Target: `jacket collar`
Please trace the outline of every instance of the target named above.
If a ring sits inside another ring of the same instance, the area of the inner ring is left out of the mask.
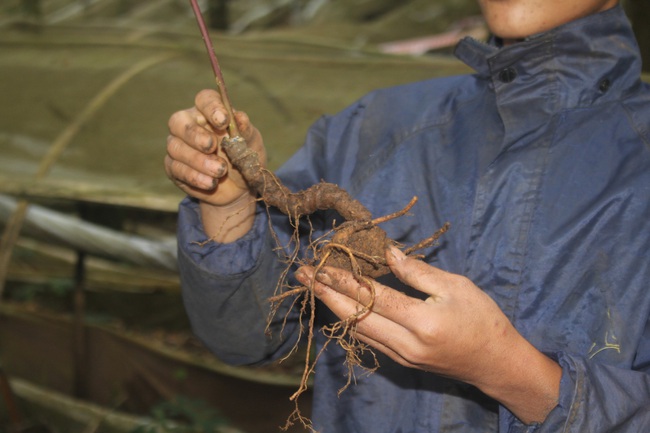
[[[545,111],[555,112],[560,109],[583,107],[605,100],[618,99],[640,84],[641,62],[638,47],[630,24],[620,4],[609,10],[588,16],[506,47],[499,47],[495,40],[485,44],[470,38],[463,39],[456,48],[456,56],[478,72],[479,76],[489,79],[498,96],[501,92],[503,102],[513,98],[512,91],[519,95],[536,95],[545,98]]]

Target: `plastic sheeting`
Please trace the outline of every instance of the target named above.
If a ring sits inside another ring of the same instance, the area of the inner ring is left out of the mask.
[[[47,21],[57,13],[53,5],[44,12],[43,24],[7,20],[0,28],[0,94],[0,192],[31,197],[56,197],[173,211],[182,194],[165,177],[162,167],[169,115],[180,108],[192,105],[195,93],[202,88],[214,87],[214,79],[196,24],[179,1],[144,2],[160,5],[159,15],[133,6],[133,15],[102,17],[100,13],[116,12],[118,1],[93,1],[86,14],[70,14],[66,20]],[[347,29],[355,27],[342,13],[342,2],[331,2],[310,25],[234,36],[214,31],[212,36],[235,108],[247,111],[264,136],[268,151],[270,168],[275,169],[299,147],[310,124],[323,114],[335,112],[370,90],[395,84],[463,72],[468,70],[448,57],[426,57],[416,58],[382,55],[366,43],[354,45],[332,26],[345,24]],[[65,140],[62,151],[44,179],[33,177],[53,143]],[[382,9],[365,9],[358,6],[354,15],[358,29],[380,22],[369,15]],[[132,74],[129,79],[106,91],[116,79],[149,59],[151,65]],[[94,100],[92,114],[86,113]],[[391,14],[387,12],[379,16],[385,19]]]

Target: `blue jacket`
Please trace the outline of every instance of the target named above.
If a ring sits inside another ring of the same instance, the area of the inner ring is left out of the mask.
[[[402,209],[414,195],[420,199],[409,215],[382,225],[391,237],[409,246],[428,236],[449,220],[453,226],[440,245],[425,252],[427,261],[443,269],[466,276],[493,297],[523,336],[539,349],[557,360],[563,368],[560,402],[542,425],[524,426],[514,416],[474,388],[418,370],[405,368],[382,356],[379,371],[362,377],[337,398],[346,373],[341,350],[330,346],[319,363],[315,377],[313,421],[321,433],[512,432],[650,432],[650,186],[650,91],[640,80],[640,60],[634,36],[622,9],[617,7],[503,48],[466,39],[459,44],[456,55],[476,70],[476,74],[432,80],[373,92],[337,115],[320,119],[309,132],[305,146],[277,173],[295,191],[323,180],[341,185],[379,217]],[[180,260],[184,299],[195,331],[222,361],[251,365],[276,359],[288,351],[297,338],[297,320],[290,320],[282,337],[275,322],[271,338],[264,335],[269,298],[284,267],[272,250],[277,245],[269,233],[267,211],[260,210],[253,230],[234,244],[198,246],[193,242],[205,239],[194,201],[188,199],[181,204],[179,231]],[[292,231],[285,218],[270,212],[273,229],[284,246]],[[332,226],[333,215],[324,212],[310,218],[317,235]],[[334,318],[322,305],[317,313],[319,327]],[[382,282],[401,287],[390,275]]]

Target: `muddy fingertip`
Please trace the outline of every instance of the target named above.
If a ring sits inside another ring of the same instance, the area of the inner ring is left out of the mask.
[[[313,273],[310,268],[304,267],[300,267],[295,273],[294,275],[297,280],[301,283],[306,285],[306,284],[310,283],[313,278]]]
[[[387,259],[393,261],[394,263],[402,261],[408,257],[400,250],[400,249],[393,245],[390,245],[388,251],[388,255]]]
[[[242,136],[246,139],[250,139],[252,134],[251,129],[251,125],[250,120],[248,116],[245,112],[240,111],[236,111],[234,115],[235,116],[235,120]]]
[[[219,183],[219,180],[210,176],[206,176],[206,178],[207,178],[205,183],[206,187],[205,189],[209,191],[212,191],[216,189]]]
[[[212,121],[213,125],[219,129],[223,129],[227,126],[228,122],[228,119],[226,115],[223,111],[219,110],[215,110],[212,115]]]
[[[332,282],[332,280],[329,274],[326,269],[320,269],[316,274],[316,280],[319,282],[328,286],[331,286]]]
[[[206,159],[204,163],[205,168],[209,173],[213,177],[217,179],[221,178],[226,174],[227,170],[227,165],[222,158],[216,158],[212,159]]]

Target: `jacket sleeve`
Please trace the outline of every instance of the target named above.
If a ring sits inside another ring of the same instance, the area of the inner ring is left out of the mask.
[[[296,308],[290,309],[292,303],[289,299],[281,304],[281,309],[274,313],[270,322],[271,303],[268,299],[276,293],[278,282],[291,275],[286,256],[291,254],[296,246],[294,228],[286,216],[259,204],[253,228],[245,236],[233,243],[219,244],[208,240],[202,225],[197,201],[187,197],[180,205],[177,234],[178,242],[178,258],[183,300],[194,333],[222,361],[236,365],[248,365],[264,363],[281,358],[293,348],[300,332],[300,318]],[[323,171],[323,158],[319,157],[323,147],[327,121],[324,117],[310,131],[306,143],[281,170],[281,177],[292,191],[303,189],[320,181]],[[308,230],[318,232],[318,218],[312,218]],[[306,237],[314,235],[307,232]]]
[[[608,432],[627,433],[650,432],[650,326],[647,325],[637,350],[635,361],[631,369],[597,362],[584,357],[580,357],[561,352],[554,356],[563,369],[563,373],[560,386],[560,396],[558,404],[550,413],[543,424],[525,426],[504,408],[501,408],[501,431],[511,433],[604,433]]]
[[[268,299],[273,294],[281,274],[286,267],[275,254],[267,225],[268,218],[264,209],[258,209],[253,229],[237,242],[226,244],[208,242],[201,223],[197,203],[187,197],[181,204],[179,211],[178,238],[178,255],[183,301],[195,335],[222,361],[236,365],[251,365],[271,361],[291,349],[297,337],[297,317],[288,317],[286,323],[277,321],[283,319],[286,311],[278,311],[273,322],[267,327],[271,305]]]

